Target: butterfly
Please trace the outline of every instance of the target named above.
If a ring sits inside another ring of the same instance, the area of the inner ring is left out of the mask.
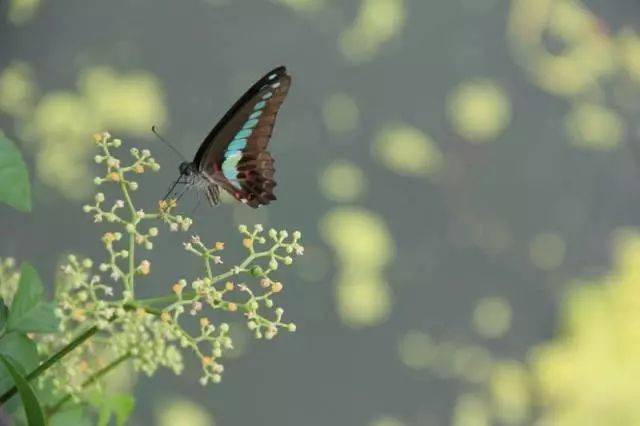
[[[210,132],[201,144],[192,162],[182,162],[179,167],[180,176],[171,187],[165,199],[169,197],[177,184],[185,184],[204,192],[211,206],[220,203],[220,186],[236,199],[254,208],[266,205],[275,200],[274,187],[276,186],[274,160],[267,148],[275,123],[276,117],[291,85],[291,78],[283,65],[269,72],[261,78],[242,95]]]

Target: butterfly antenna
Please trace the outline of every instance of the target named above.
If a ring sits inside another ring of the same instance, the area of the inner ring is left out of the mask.
[[[171,144],[160,135],[157,131],[157,128],[154,124],[151,129],[152,131],[158,138],[160,140],[168,147],[178,155],[183,161],[188,162],[188,161],[185,156],[181,153]]]

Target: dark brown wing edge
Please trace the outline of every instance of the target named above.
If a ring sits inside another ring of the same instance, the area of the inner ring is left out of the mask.
[[[268,72],[253,85],[238,99],[209,133],[200,146],[194,158],[193,162],[199,169],[202,159],[206,152],[209,145],[221,130],[244,105],[248,102],[259,92],[260,88],[269,82],[269,76],[276,74],[277,78],[286,74],[286,66],[279,66]]]

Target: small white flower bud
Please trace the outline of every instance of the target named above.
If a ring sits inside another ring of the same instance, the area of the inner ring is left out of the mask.
[[[159,231],[158,232],[158,228],[154,227],[153,227],[149,229],[149,235],[153,237],[157,236]]]
[[[138,188],[138,183],[134,181],[130,181],[132,182],[129,182],[129,187],[132,191],[136,191]]]
[[[238,228],[239,232],[244,233],[248,231],[247,226],[243,224],[239,225]]]
[[[95,198],[96,202],[100,203],[104,202],[105,198],[104,194],[100,192],[96,194],[95,193]]]
[[[91,211],[92,207],[93,206],[88,205],[84,205],[83,207],[83,211],[86,213],[89,213]]]
[[[260,224],[256,224],[254,227],[254,229],[258,232],[263,232],[264,229],[262,225]]]
[[[100,155],[96,155],[94,158],[95,163],[100,164],[103,160],[104,162],[104,157]]]

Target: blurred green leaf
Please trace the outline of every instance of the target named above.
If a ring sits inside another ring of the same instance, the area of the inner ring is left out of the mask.
[[[135,401],[134,397],[129,394],[122,393],[112,395],[106,398],[95,399],[91,402],[98,408],[99,412],[98,426],[108,426],[113,415],[115,416],[116,424],[117,426],[121,426],[125,425],[128,418],[134,409]]]
[[[84,408],[76,406],[65,410],[60,411],[53,416],[49,420],[49,426],[90,426],[93,424],[90,418],[86,414]]]
[[[8,331],[39,332],[52,332],[57,330],[58,321],[54,313],[54,307],[52,303],[42,303],[43,287],[37,272],[32,266],[27,263],[23,263],[21,269],[21,274],[16,294],[12,303],[11,309],[8,316],[7,327]]]
[[[27,169],[20,152],[15,145],[0,130],[0,201],[5,203],[23,212],[29,212],[31,209],[31,202],[29,178]]]
[[[9,372],[18,390],[18,392],[23,403],[29,426],[44,426],[44,414],[36,396],[33,390],[22,374],[18,371],[17,362],[8,356],[0,354],[0,361]]]
[[[11,332],[3,336],[0,342],[0,353],[9,356],[18,361],[18,371],[24,375],[36,368],[39,363],[39,359],[35,343],[22,333],[16,332]],[[13,383],[11,376],[7,369],[0,365],[0,393],[9,389]]]

